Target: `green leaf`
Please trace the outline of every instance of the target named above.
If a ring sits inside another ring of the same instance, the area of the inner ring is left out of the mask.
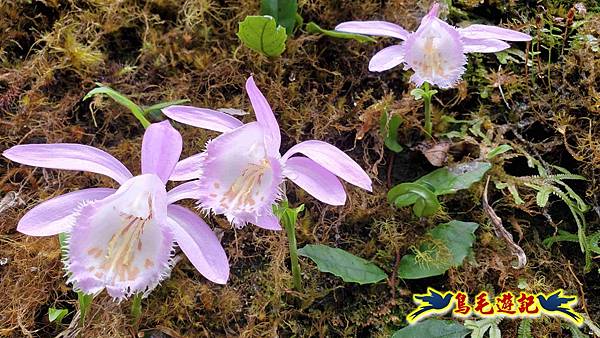
[[[414,88],[410,93],[417,101],[422,99],[425,93],[425,92],[423,89],[419,88]]]
[[[437,169],[430,173],[418,179],[415,183],[424,184],[433,187],[435,195],[442,195],[455,193],[457,190],[468,189],[472,184],[481,180],[486,172],[493,166],[488,162],[473,161],[473,162],[464,163],[450,168],[446,167]]]
[[[101,94],[107,95],[118,103],[124,106],[129,109],[140,122],[146,128],[151,124],[145,117],[142,108],[141,108],[127,97],[109,87],[104,86],[98,82],[97,84],[99,87],[93,89],[84,96],[83,100],[88,99],[96,95]]]
[[[55,321],[60,324],[61,323],[63,318],[68,314],[68,310],[66,309],[58,309],[51,307],[48,310],[48,314],[49,322],[55,322]]]
[[[384,143],[388,149],[397,153],[402,151],[403,147],[397,141],[398,134],[398,130],[399,126],[403,123],[402,117],[398,115],[389,116],[385,110],[382,114],[380,122],[380,129],[383,135],[384,139]]]
[[[237,35],[244,44],[248,47],[269,57],[273,57],[280,56],[285,49],[285,42],[287,38],[285,27],[277,26],[275,19],[270,16],[247,16],[243,21],[239,23],[239,29]]]
[[[322,28],[314,22],[309,22],[306,26],[306,32],[313,34],[322,34],[331,37],[335,38],[348,39],[353,39],[359,42],[363,43],[372,42],[376,42],[376,40],[368,36],[352,33],[341,32],[333,30],[327,30]]]
[[[273,210],[274,214],[284,223],[292,225],[296,225],[298,214],[304,210],[304,204],[301,205],[295,208],[290,208],[288,202],[289,201],[283,201],[278,205],[274,205]]]
[[[143,293],[136,293],[132,298],[131,310],[131,314],[133,318],[134,324],[134,325],[137,323],[141,316],[142,310],[142,304],[141,304]]]
[[[545,207],[548,201],[549,197],[553,190],[551,186],[544,186],[539,189],[536,195],[536,202],[539,207]]]
[[[81,315],[81,323],[84,324],[85,322],[86,317],[89,312],[94,296],[93,294],[86,294],[80,291],[78,292],[77,293],[78,297],[78,301]]]
[[[401,260],[398,271],[399,277],[406,279],[416,279],[444,274],[448,269],[462,265],[465,258],[472,253],[472,246],[475,239],[474,233],[479,224],[471,222],[454,221],[439,225],[432,229],[428,233],[428,240],[422,243],[418,249],[418,253],[405,255]]]
[[[394,186],[388,193],[388,201],[398,207],[403,207],[409,205],[414,204],[413,209],[414,213],[419,217],[433,215],[441,207],[434,193],[424,185],[417,183],[412,183],[404,183]]]
[[[146,106],[142,107],[143,113],[146,114],[151,114],[173,105],[179,105],[181,104],[190,102],[190,100],[188,99],[182,99],[178,100],[170,101],[158,103],[150,106]]]
[[[452,321],[433,319],[429,319],[412,325],[411,325],[395,332],[392,336],[392,338],[412,338],[416,337],[431,338],[465,338],[471,331],[462,325],[456,322]]]
[[[518,329],[518,338],[533,338],[531,331],[531,320],[527,318],[523,318],[520,323]]]
[[[369,284],[378,282],[387,278],[387,274],[381,269],[373,263],[349,253],[341,249],[331,247],[324,245],[310,245],[310,244],[298,250],[300,256],[308,257],[316,263],[319,271],[331,273],[342,278],[344,282],[354,282],[360,284]]]
[[[261,15],[267,15],[273,17],[278,25],[285,27],[288,36],[292,34],[295,27],[297,20],[297,16],[296,18],[298,7],[297,0],[261,0]]]
[[[511,146],[507,144],[503,144],[493,149],[488,153],[487,158],[488,159],[490,159],[496,156],[511,150],[513,149],[512,146]]]

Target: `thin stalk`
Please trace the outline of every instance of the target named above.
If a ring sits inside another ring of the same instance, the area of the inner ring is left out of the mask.
[[[134,326],[137,326],[137,324],[141,316],[142,308],[142,303],[141,305],[142,297],[143,293],[137,293],[132,297],[131,314],[133,318],[133,322]]]
[[[289,249],[293,279],[293,286],[295,290],[300,291],[302,288],[300,270],[298,259],[298,253],[296,237],[295,230],[295,222],[291,222],[290,217],[283,217],[282,219],[287,233]]]
[[[424,128],[428,138],[431,138],[432,132],[431,109],[431,103],[432,95],[428,93],[430,89],[429,87],[429,83],[425,82],[423,85],[423,91],[424,89],[425,93],[427,94],[423,95],[424,107],[424,111],[425,121]]]

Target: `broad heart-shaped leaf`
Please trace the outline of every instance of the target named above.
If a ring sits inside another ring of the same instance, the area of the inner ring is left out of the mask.
[[[387,274],[381,269],[373,263],[349,253],[341,249],[331,247],[324,245],[310,245],[310,244],[298,250],[300,256],[308,257],[316,263],[319,271],[331,273],[342,278],[344,282],[354,282],[360,284],[369,284],[378,282],[387,278]]]
[[[285,49],[285,42],[287,38],[285,28],[281,26],[277,26],[275,19],[270,16],[247,16],[243,21],[239,23],[239,29],[237,35],[244,44],[250,48],[263,54],[270,57],[275,57],[281,55]]]
[[[474,183],[480,181],[485,173],[493,166],[488,162],[472,161],[474,162],[464,163],[450,168],[446,167],[437,169],[415,181],[417,183],[425,185],[431,188],[435,195],[441,195],[454,193],[459,190],[468,188]]]
[[[331,37],[335,38],[348,39],[353,39],[357,41],[362,43],[371,42],[376,42],[376,40],[368,36],[352,33],[341,32],[333,30],[327,30],[322,28],[314,22],[309,22],[306,26],[306,32],[313,34],[322,34]]]
[[[392,336],[392,338],[413,338],[417,337],[422,338],[465,338],[471,331],[462,325],[454,321],[434,319],[427,319],[427,320],[405,327],[402,329],[395,332]]]
[[[260,10],[262,15],[267,15],[273,17],[276,21],[277,24],[286,28],[287,35],[291,35],[296,24],[297,18],[296,18],[298,7],[297,0],[261,0],[261,6]]]
[[[398,207],[402,207],[414,204],[413,209],[414,213],[419,217],[433,215],[440,207],[440,205],[435,194],[427,186],[417,183],[402,183],[392,188],[388,193],[388,201]]]
[[[454,221],[438,225],[428,232],[429,239],[419,246],[420,257],[418,259],[416,254],[409,254],[402,257],[399,267],[398,272],[399,277],[406,279],[417,279],[444,274],[450,268],[462,265],[463,261],[468,255],[472,253],[472,245],[475,239],[474,233],[479,224],[471,222]]]

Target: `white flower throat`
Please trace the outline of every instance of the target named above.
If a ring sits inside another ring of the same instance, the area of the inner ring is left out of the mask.
[[[220,202],[222,207],[240,209],[252,209],[257,203],[255,198],[259,198],[259,202],[263,202],[266,196],[261,196],[261,186],[265,183],[264,180],[265,175],[271,168],[270,164],[267,159],[262,159],[259,164],[249,163],[248,165],[236,179],[223,196]]]

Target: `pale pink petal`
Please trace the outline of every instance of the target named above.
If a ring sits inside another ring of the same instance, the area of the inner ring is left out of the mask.
[[[308,157],[335,175],[352,184],[372,192],[372,184],[371,180],[367,174],[358,164],[342,151],[334,146],[325,142],[314,140],[302,142],[294,146],[283,155],[282,160],[285,161],[291,156],[296,153],[301,153]]]
[[[484,53],[491,53],[501,51],[510,48],[509,44],[501,40],[491,39],[474,39],[462,38],[464,45],[464,52],[467,53],[475,52]]]
[[[201,196],[199,188],[199,184],[197,180],[196,181],[192,181],[181,184],[170,190],[167,194],[167,203],[171,204],[183,199],[193,199],[198,200]]]
[[[73,283],[76,289],[88,293],[95,293],[105,288],[112,297],[121,299],[139,292],[148,293],[169,273],[171,264],[171,253],[174,237],[167,223],[166,193],[163,182],[155,175],[147,174],[132,178],[126,182],[113,194],[106,198],[92,202],[82,207],[69,234],[68,243],[67,267],[70,274],[69,281]]]
[[[174,181],[184,181],[188,180],[197,179],[201,177],[203,171],[202,168],[202,163],[205,157],[205,153],[198,153],[178,162],[175,167],[169,179],[169,180]]]
[[[89,188],[64,194],[45,201],[39,204],[27,212],[19,221],[17,228],[19,232],[32,236],[47,236],[69,231],[74,222],[77,209],[85,202],[102,199],[114,193],[117,190],[108,188]]]
[[[264,96],[257,87],[252,76],[250,76],[246,82],[246,90],[252,105],[258,122],[264,130],[266,147],[268,153],[272,156],[278,156],[281,142],[281,138],[279,126],[269,104]]]
[[[344,205],[346,200],[346,194],[342,185],[338,178],[329,171],[309,158],[301,157],[292,157],[285,162],[284,175],[311,195],[322,202],[332,205]]]
[[[279,186],[283,181],[280,162],[276,159],[269,157],[264,145],[264,130],[258,123],[252,122],[230,132],[223,134],[209,142],[207,145],[203,176],[200,180],[200,207],[219,214],[224,214],[235,226],[242,226],[246,223],[255,223],[257,216],[271,213],[272,206],[280,194]]]
[[[207,224],[197,215],[191,211],[183,207],[175,205],[168,206],[169,223],[174,234],[175,240],[179,246],[197,270],[207,279],[220,284],[225,284],[229,277],[229,264],[227,256],[218,238]]]
[[[381,72],[392,68],[400,64],[404,61],[404,54],[402,45],[394,45],[383,49],[375,54],[371,59],[369,63],[369,70],[375,72]]]
[[[221,132],[225,132],[241,126],[242,122],[230,115],[222,112],[209,109],[186,106],[174,105],[162,109],[163,114],[175,121],[192,126],[205,129]]]
[[[413,70],[414,74],[411,78],[412,82],[419,86],[426,82],[433,84],[441,88],[448,88],[454,86],[460,79],[465,70],[466,58],[463,48],[463,43],[456,29],[436,17],[431,15],[426,15],[423,19],[417,31],[409,36],[403,45],[404,49],[404,61],[407,67]]]
[[[403,28],[395,24],[384,21],[350,21],[339,24],[335,28],[336,31],[376,36],[384,36],[393,37],[398,39],[405,40],[410,33]]]
[[[278,218],[271,214],[267,214],[269,215],[263,215],[259,216],[253,224],[254,224],[259,227],[267,230],[271,230],[278,231],[282,229]]]
[[[130,171],[119,161],[109,154],[99,149],[90,146],[77,144],[62,143],[60,144],[40,144],[18,145],[11,148],[2,153],[6,158],[19,163],[38,167],[92,172],[105,175],[114,179],[121,184],[133,176]]]
[[[163,121],[163,122],[151,124],[146,130],[143,138],[141,158],[142,173],[145,174],[151,173],[157,175],[163,182],[167,182],[178,160],[182,150],[182,138],[179,132],[172,127],[169,121]]]
[[[530,35],[509,29],[486,25],[476,24],[467,27],[458,29],[461,36],[466,38],[473,39],[495,39],[509,41],[529,41],[533,38]]]

